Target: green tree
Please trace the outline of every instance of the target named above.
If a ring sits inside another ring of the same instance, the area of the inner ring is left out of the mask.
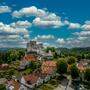
[[[44,50],[47,52],[49,52],[49,50],[53,52],[55,52],[55,48],[53,47],[48,47]]]
[[[67,73],[67,63],[65,59],[62,59],[58,61],[57,64],[57,72],[62,75],[63,74]]]
[[[74,63],[71,67],[71,75],[72,79],[75,79],[79,77],[79,71],[76,65]]]
[[[88,81],[90,81],[90,68],[87,68],[85,71],[84,75],[84,79]]]
[[[0,84],[0,90],[6,90],[6,88],[4,84]]]
[[[0,58],[0,64],[4,63],[3,62],[2,58]]]
[[[58,58],[58,56],[56,52],[55,52],[53,57],[56,58]]]
[[[9,62],[14,61],[22,59],[20,58],[24,56],[25,50],[21,49],[16,50],[18,49],[14,50],[12,49],[8,51],[7,54],[7,61]]]
[[[70,63],[70,65],[75,63],[76,62],[76,58],[72,56],[67,58],[69,59],[67,61],[69,65]]]

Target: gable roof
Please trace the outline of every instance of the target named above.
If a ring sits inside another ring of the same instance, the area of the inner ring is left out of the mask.
[[[33,55],[25,55],[23,59],[29,61],[36,61],[37,60],[37,56]]]
[[[42,64],[42,66],[54,67],[56,67],[56,61],[44,61]]]
[[[27,83],[32,84],[36,83],[39,77],[39,76],[32,73],[32,74],[25,76],[25,79]]]
[[[56,69],[56,62],[54,61],[44,61],[41,67],[41,70],[42,74],[52,74]]]

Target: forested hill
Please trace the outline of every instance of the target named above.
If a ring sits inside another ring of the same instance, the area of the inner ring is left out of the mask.
[[[90,52],[90,47],[81,47],[77,48],[70,48],[72,49],[64,48],[58,48],[56,49],[60,49],[61,52]]]

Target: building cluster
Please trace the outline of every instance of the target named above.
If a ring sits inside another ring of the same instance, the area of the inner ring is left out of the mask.
[[[37,87],[42,84],[48,81],[55,76],[56,76],[56,62],[54,61],[44,61],[42,64],[41,68],[28,75],[24,75],[17,78],[15,77],[13,77],[13,79],[7,82],[7,88],[9,88],[9,90],[31,90],[36,87]]]
[[[31,90],[36,87],[37,87],[45,82],[49,81],[49,80],[55,76],[56,76],[56,70],[57,68],[56,61],[51,60],[53,57],[53,55],[51,51],[50,50],[47,54],[43,49],[43,45],[42,43],[38,43],[35,41],[30,41],[27,45],[27,51],[25,55],[20,62],[20,67],[19,65],[18,70],[24,70],[26,66],[29,66],[30,62],[40,62],[38,61],[42,62],[40,68],[38,68],[30,74],[28,75],[22,75],[18,77],[14,77],[10,80],[8,80],[6,84],[7,84],[6,86],[7,90]]]

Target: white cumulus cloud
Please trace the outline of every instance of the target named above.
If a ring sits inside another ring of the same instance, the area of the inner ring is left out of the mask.
[[[11,8],[7,6],[0,6],[0,13],[4,13],[11,12]]]

